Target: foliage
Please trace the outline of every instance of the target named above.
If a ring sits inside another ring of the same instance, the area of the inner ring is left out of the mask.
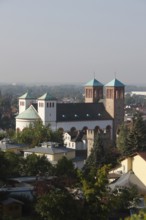
[[[63,157],[61,157],[63,158],[59,160],[56,166],[56,170],[55,168],[56,172],[55,170],[57,176],[63,176],[72,177],[76,176],[76,171],[73,164],[72,160],[67,159],[65,156]]]
[[[20,170],[20,165],[22,160],[21,156],[12,152],[8,151],[6,152],[5,153],[5,158],[7,161],[7,176],[10,177],[14,177],[19,176]]]
[[[83,178],[82,180],[84,196],[85,196],[85,201],[84,208],[85,214],[84,219],[92,220],[97,219],[101,219],[106,220],[109,214],[109,207],[107,203],[108,203],[108,191],[106,186],[108,182],[107,179],[107,173],[109,169],[109,167],[108,166],[104,166],[98,170],[95,177],[93,175],[91,180]]]
[[[124,219],[126,220],[146,220],[146,210],[141,210],[141,212],[140,210],[138,214],[134,214],[130,217]]]
[[[36,212],[45,220],[66,220],[71,219],[69,220],[78,219],[79,211],[76,202],[72,196],[67,192],[69,191],[57,189],[53,189],[47,194],[39,198],[38,199],[36,206]]]
[[[119,131],[120,129],[117,139],[117,147],[120,151],[122,155],[125,155],[126,151],[127,141],[128,132],[129,132],[127,125],[123,124],[121,125]]]
[[[24,160],[24,157],[21,161],[21,165],[20,163],[21,169],[20,167],[21,171],[21,175],[28,176],[41,175],[45,175],[46,173],[50,175],[52,175],[53,169],[52,165],[45,156],[38,156],[34,154],[30,154],[32,155],[28,155]]]
[[[104,165],[108,165],[109,164],[113,165],[117,164],[117,157],[118,155],[114,148],[108,146],[104,146],[103,142],[103,138],[102,134],[97,134],[95,138],[94,145],[90,155],[89,156],[86,161],[86,163],[84,167],[83,168],[83,173],[84,173],[86,177],[90,178],[90,174],[92,178],[93,172],[95,176],[96,174],[96,170]]]
[[[0,176],[1,180],[3,180],[7,178],[8,174],[8,161],[5,156],[5,153],[1,151],[0,152]]]
[[[128,132],[127,141],[127,145],[125,151],[126,155],[129,154],[130,154],[136,151],[142,151],[146,150],[146,126],[144,122],[141,114],[139,113],[138,113],[134,116],[133,121],[132,129],[131,127],[129,134]]]
[[[40,120],[38,120],[33,123],[29,125],[30,126],[25,128],[21,131],[18,131],[17,134],[17,138],[16,138],[19,144],[20,143],[27,144],[31,146],[36,146],[43,142],[49,142],[47,141],[57,142],[61,144],[63,143],[63,137],[62,132],[58,130],[56,131],[52,131],[49,125],[48,126],[44,126]]]
[[[139,197],[137,188],[134,186],[130,188],[124,187],[122,188],[118,188],[113,191],[111,195],[111,202],[113,205],[115,213],[116,211],[129,209],[135,207],[139,200]]]
[[[17,139],[18,143],[23,143],[28,144],[32,146],[35,146],[42,142],[47,141],[50,139],[50,134],[51,130],[50,130],[49,126],[44,126],[40,120],[35,121],[33,124],[28,125],[30,126],[23,129],[23,130],[18,132],[17,135]]]

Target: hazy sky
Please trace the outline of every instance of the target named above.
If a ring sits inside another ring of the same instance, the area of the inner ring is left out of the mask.
[[[0,82],[15,82],[17,83],[22,82],[26,83],[39,82],[44,84],[51,83],[72,83],[77,82],[85,83],[95,76],[100,82],[105,83],[110,82],[115,76],[115,72],[118,79],[126,84],[146,84],[146,0],[0,0]]]

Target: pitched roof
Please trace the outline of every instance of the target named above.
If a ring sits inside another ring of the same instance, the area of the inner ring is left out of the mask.
[[[33,99],[35,98],[31,96],[29,92],[26,92],[26,93],[19,97],[19,99]]]
[[[91,87],[103,86],[103,84],[99,82],[99,81],[94,78],[95,79],[90,80],[89,82],[84,85],[87,86],[93,86]]]
[[[63,147],[54,147],[50,146],[48,147],[37,147],[29,149],[25,149],[24,152],[30,152],[34,153],[49,154],[53,155],[56,154],[60,154],[70,152],[75,150],[69,148]]]
[[[34,108],[32,104],[30,107],[21,113],[15,118],[18,119],[32,119],[32,120],[36,119],[40,119],[40,117],[37,112],[35,108]]]
[[[56,98],[52,97],[50,94],[46,93],[45,94],[38,98],[38,100],[56,100]]]
[[[125,85],[121,82],[115,78],[116,79],[114,79],[105,85],[107,88],[107,86],[116,87],[124,87]]]
[[[112,118],[107,111],[106,111],[103,103],[57,103],[57,120],[58,122],[69,121],[85,121],[102,120],[112,120]]]
[[[146,152],[139,152],[136,154],[140,155],[146,162]]]
[[[146,192],[146,188],[145,186],[140,180],[134,173],[133,171],[129,171],[128,173],[123,174],[120,178],[113,182],[114,183],[109,184],[109,187],[113,190],[119,187],[129,187],[129,188],[133,186],[136,186],[139,192],[144,193]]]

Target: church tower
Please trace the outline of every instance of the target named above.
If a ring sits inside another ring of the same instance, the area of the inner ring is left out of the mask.
[[[85,85],[85,103],[94,103],[98,101],[98,100],[103,98],[103,84],[98,81],[94,78]]]
[[[49,124],[53,126],[54,127],[55,122],[56,124],[56,112],[57,104],[57,100],[51,96],[47,93],[44,94],[44,95],[39,98],[38,99],[38,113],[40,117],[41,118],[44,125],[48,125]]]
[[[116,139],[116,135],[118,128],[124,121],[124,96],[125,88],[124,84],[120,82],[120,81],[115,78],[112,81],[105,85],[105,107],[107,111],[111,116],[113,119],[113,137],[114,141]]]
[[[31,104],[35,102],[35,100],[27,91],[26,93],[19,97],[19,114],[26,110]]]

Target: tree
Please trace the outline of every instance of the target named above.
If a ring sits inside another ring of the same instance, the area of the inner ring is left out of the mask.
[[[41,157],[34,154],[30,154],[32,155],[28,155],[27,158],[23,159],[21,165],[21,173],[24,175],[29,176],[41,174],[39,175],[45,175],[47,173],[51,175],[52,175],[53,169],[52,165],[45,156],[43,156]]]
[[[7,151],[6,153],[5,151],[5,157],[7,161],[7,174],[9,177],[13,177],[21,175],[20,174],[20,165],[22,158],[21,159],[20,155],[18,155],[12,152]]]
[[[127,137],[127,144],[126,151],[126,155],[129,154],[130,154],[137,151],[142,151],[146,150],[146,126],[144,122],[141,114],[139,113],[138,113],[134,116],[133,120],[133,124]]]
[[[73,185],[77,182],[78,178],[77,169],[76,170],[72,161],[72,160],[67,159],[64,155],[64,157],[61,157],[63,158],[59,160],[55,168],[55,175],[59,177],[60,183],[61,185],[65,184],[66,185],[72,186]]]
[[[5,157],[5,153],[1,151],[0,152],[0,178],[1,180],[5,180],[7,178],[8,174],[8,161]]]
[[[123,156],[126,152],[127,140],[128,133],[129,131],[127,125],[123,124],[121,125],[119,131],[120,129],[117,139],[117,147],[120,151]]]
[[[108,216],[110,211],[109,207],[110,207],[109,199],[109,195],[108,190],[106,186],[108,182],[107,178],[107,174],[109,169],[109,166],[103,166],[96,171],[96,175],[93,175],[91,180],[91,177],[90,180],[86,178],[82,178],[83,190],[85,198],[85,202],[84,207],[85,214],[83,219],[88,220],[93,220],[100,219],[104,220],[108,219]]]
[[[49,125],[47,126],[43,125],[41,120],[38,120],[33,123],[29,125],[30,126],[25,128],[21,131],[17,132],[17,134],[16,138],[19,144],[20,143],[27,144],[32,146],[36,146],[43,142],[51,141],[53,142],[57,142],[61,144],[63,143],[63,137],[62,132],[58,130],[56,131],[52,131]]]
[[[79,212],[76,201],[74,199],[67,190],[53,189],[47,194],[39,198],[38,199],[36,206],[36,212],[43,218],[41,219],[50,220],[69,220],[79,219]]]
[[[104,146],[103,141],[103,137],[102,133],[98,133],[96,137],[95,138],[94,145],[90,155],[89,156],[86,161],[86,163],[84,167],[83,166],[83,171],[86,177],[87,175],[89,179],[91,173],[91,176],[96,174],[96,170],[106,164],[106,165],[110,164],[115,165],[117,162],[117,154],[115,150],[111,147],[107,146]]]

